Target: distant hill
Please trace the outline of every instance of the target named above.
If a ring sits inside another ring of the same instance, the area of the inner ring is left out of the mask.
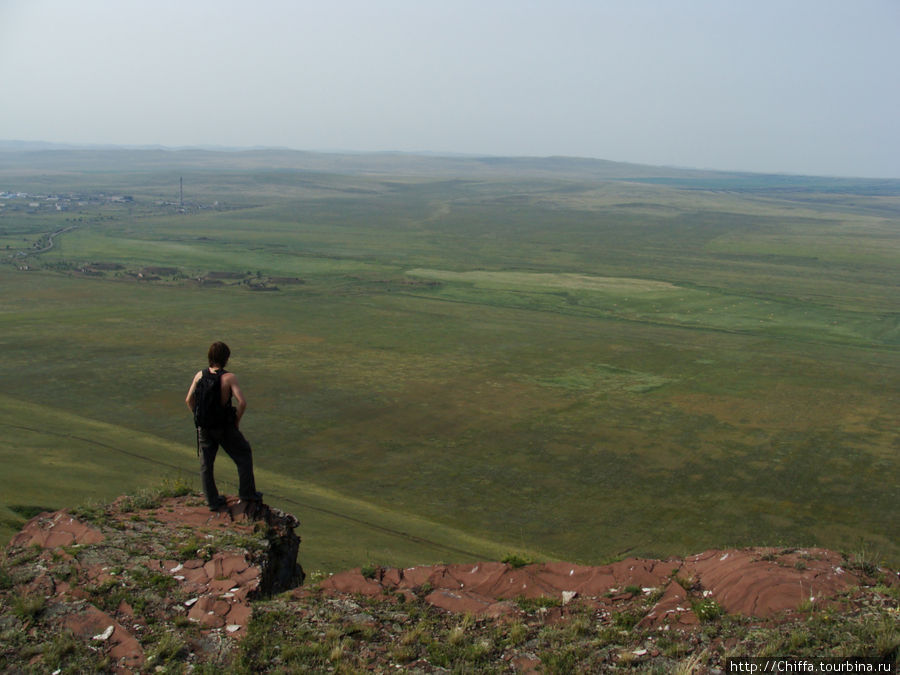
[[[0,170],[87,171],[156,170],[290,170],[322,173],[469,178],[554,178],[572,180],[635,181],[681,188],[718,189],[728,191],[792,190],[900,195],[900,180],[783,175],[716,171],[686,168],[653,166],[580,157],[512,157],[445,155],[430,153],[377,152],[363,153],[304,151],[280,148],[235,148],[89,145],[82,146],[40,142],[0,140]]]
[[[413,173],[431,175],[484,175],[495,174],[574,176],[601,178],[697,176],[699,172],[668,169],[594,159],[561,157],[535,158],[478,157],[390,152],[356,153],[332,153],[273,148],[170,148],[159,146],[75,146],[51,143],[0,141],[0,168],[26,168],[95,170],[126,168],[134,170],[168,166],[189,169],[221,169],[225,170],[282,169],[336,173]]]

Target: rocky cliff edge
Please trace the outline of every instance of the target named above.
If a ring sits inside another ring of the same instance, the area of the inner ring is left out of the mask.
[[[896,658],[900,643],[898,574],[864,558],[815,548],[717,550],[665,561],[632,558],[602,566],[516,561],[400,568],[358,568],[302,585],[296,517],[265,505],[229,499],[227,508],[212,514],[196,494],[162,497],[122,497],[108,505],[38,514],[12,539],[0,563],[0,670],[62,671],[67,669],[146,672],[208,665],[249,669],[406,669],[419,672],[444,672],[461,667],[516,672],[610,669],[644,664],[649,667],[689,666],[698,672],[716,672],[729,654],[757,655],[769,649],[851,650],[850,655]],[[779,648],[765,630],[805,636]]]

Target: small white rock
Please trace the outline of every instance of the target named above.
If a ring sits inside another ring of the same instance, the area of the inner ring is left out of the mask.
[[[647,650],[645,649],[639,649],[633,651],[632,654],[636,656],[643,656],[647,654]]]
[[[170,570],[171,573],[174,573],[179,571],[183,568],[183,564],[179,563],[178,565]]]
[[[562,591],[562,603],[565,607],[568,603],[577,596],[577,591]]]
[[[184,602],[185,607],[190,607],[198,601],[198,597],[194,597]]]
[[[107,629],[100,634],[93,636],[92,640],[104,641],[110,638],[114,631],[114,625],[110,625]]]
[[[230,633],[231,633],[235,632],[241,628],[241,626],[239,625],[234,624],[230,624],[226,626],[226,631]]]

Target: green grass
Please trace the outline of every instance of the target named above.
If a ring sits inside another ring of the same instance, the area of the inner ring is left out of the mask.
[[[899,199],[891,194],[774,192],[720,192],[570,178],[475,177],[467,180],[207,170],[187,177],[196,197],[221,206],[182,214],[154,205],[166,183],[161,172],[51,176],[41,180],[134,193],[135,205],[96,206],[83,214],[0,214],[0,239],[33,237],[84,216],[51,252],[28,259],[37,272],[0,265],[0,424],[4,424],[1,535],[9,538],[26,517],[11,506],[63,506],[135,491],[166,475],[196,478],[195,442],[183,396],[211,341],[224,338],[251,405],[242,427],[253,445],[260,490],[301,519],[301,562],[310,569],[501,557],[514,549],[536,559],[563,558],[593,563],[623,554],[685,554],[715,546],[787,543],[852,549],[861,538],[885,560],[900,560],[897,524],[896,385],[900,368]],[[252,278],[299,277],[304,284],[277,283],[279,292],[255,294],[237,280],[202,288],[189,280],[212,271],[248,272]],[[151,265],[177,267],[181,275],[142,283],[126,274]],[[72,271],[85,262],[115,262],[124,269],[89,278]],[[223,490],[234,493],[233,467],[224,455],[217,466]]]
[[[159,438],[0,397],[0,424],[6,435],[0,454],[8,469],[0,479],[3,494],[46,499],[42,510],[79,507],[110,500],[126,492],[137,492],[122,504],[124,511],[144,507],[160,495],[160,480],[169,495],[171,487],[190,486],[199,489],[198,464],[193,447],[165,442]],[[482,540],[409,514],[394,513],[258,466],[256,471],[257,481],[267,489],[266,501],[298,516],[303,521],[299,532],[304,541],[302,563],[311,570],[348,568],[368,557],[389,565],[412,565],[424,555],[431,559],[473,560],[498,557],[506,551],[502,544]],[[14,535],[37,508],[6,506],[8,514],[2,522],[4,540]],[[236,470],[226,459],[216,466],[220,488],[229,495],[236,492]],[[39,420],[45,429],[27,426],[31,420]],[[29,463],[16,460],[20,456],[29,456]]]

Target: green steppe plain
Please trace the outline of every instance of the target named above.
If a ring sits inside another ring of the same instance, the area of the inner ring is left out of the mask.
[[[163,165],[123,151],[125,166],[31,170],[28,157],[0,164],[0,192],[129,194],[133,203],[91,203],[68,211],[20,208],[9,198],[0,209],[0,461],[0,540],[6,541],[37,508],[62,508],[187,478],[198,488],[195,436],[183,396],[211,341],[225,339],[250,406],[242,428],[254,447],[258,483],[269,502],[299,516],[303,568],[330,571],[370,563],[400,565],[501,558],[507,553],[596,564],[626,555],[679,556],[715,547],[771,544],[874,551],[887,563],[900,564],[900,404],[900,182],[839,181],[710,175],[654,180],[623,165],[615,175],[531,173],[513,167],[405,173],[388,163],[382,171],[278,169],[212,152],[201,162],[174,152]],[[279,289],[256,292],[236,277],[208,286],[192,280],[212,272],[232,272]],[[220,490],[236,492],[234,466],[223,454],[216,465]],[[148,282],[128,274],[154,265],[178,269]],[[32,253],[42,235],[72,225],[45,253]],[[185,176],[186,214],[158,201],[177,201],[178,177]],[[122,265],[90,276],[78,270],[87,262]]]

